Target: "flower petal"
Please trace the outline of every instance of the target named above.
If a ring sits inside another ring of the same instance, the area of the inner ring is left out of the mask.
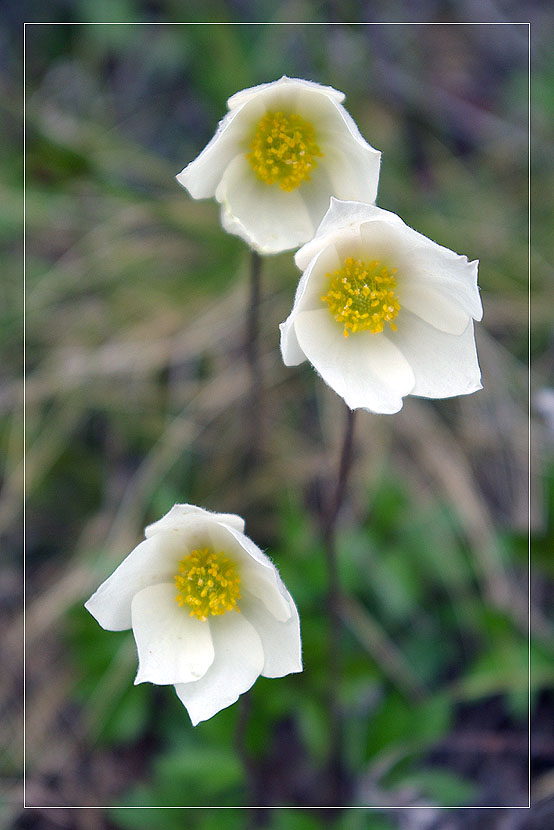
[[[240,108],[226,114],[219,124],[215,134],[199,156],[189,163],[176,177],[177,181],[188,190],[191,196],[196,199],[211,197],[215,195],[217,187],[227,167],[236,156],[247,151],[247,137],[250,125],[263,116],[263,107],[253,101],[246,107]]]
[[[465,394],[469,394],[482,388],[481,375],[476,352],[473,321],[469,322],[464,332],[458,336],[439,331],[415,315],[402,311],[403,319],[394,335],[394,343],[408,359],[413,370],[415,378],[415,385],[410,394],[433,398],[445,398]]]
[[[280,347],[283,361],[286,366],[297,366],[306,360],[306,356],[299,345],[294,326],[294,316],[292,313],[285,322],[279,325],[281,334]]]
[[[312,261],[301,278],[295,297],[293,310],[296,314],[301,311],[318,310],[322,309],[322,295],[327,293],[329,285],[327,275],[332,274],[343,266],[334,243],[321,250]]]
[[[216,656],[211,666],[204,676],[196,682],[180,683],[174,685],[178,696],[187,709],[193,725],[207,719],[236,701],[240,695],[251,687],[264,667],[264,654],[260,638],[252,625],[242,614],[235,612],[228,612],[220,617],[210,618],[209,624]]]
[[[329,207],[319,226],[313,239],[297,251],[295,255],[295,263],[300,270],[305,270],[315,255],[325,247],[340,240],[347,244],[348,239],[358,240],[360,233],[360,223],[371,221],[378,218],[384,219],[393,224],[404,224],[400,218],[394,214],[370,204],[354,201],[339,200],[333,196],[330,200]]]
[[[414,250],[412,259],[413,277],[420,283],[425,283],[432,289],[444,295],[457,304],[469,315],[477,321],[482,320],[483,312],[477,281],[478,273],[478,261],[468,261],[467,257],[458,255],[451,251],[428,240],[428,245],[422,245]]]
[[[300,278],[296,291],[293,308],[290,315],[284,323],[280,324],[281,338],[280,345],[284,365],[291,366],[299,365],[307,358],[298,342],[294,322],[297,313],[302,310],[313,310],[321,307],[321,297],[325,290],[325,275],[339,269],[341,264],[335,248],[332,244],[319,252],[312,260]]]
[[[321,166],[329,175],[332,185],[329,194],[333,194],[340,199],[358,200],[370,204],[374,203],[377,193],[380,171],[381,153],[365,141],[361,135],[356,124],[347,111],[342,107],[335,105],[335,124],[318,125],[324,150]]]
[[[139,666],[135,684],[150,682],[160,685],[165,685],[195,681],[204,676],[214,660],[214,650],[209,624],[190,616],[186,608],[179,607],[175,601],[176,590],[173,584],[164,583],[146,588],[135,595],[132,602],[132,626],[138,652]]]
[[[467,315],[477,319],[482,318],[482,308],[477,283],[477,261],[469,262],[466,256],[461,256],[426,237],[407,225],[399,217],[377,208],[378,212],[371,221],[363,222],[360,226],[362,245],[373,258],[384,260],[388,267],[396,267],[398,271],[397,278],[400,292],[406,286],[419,286],[443,297],[446,302],[454,303]]]
[[[290,597],[279,577],[277,582],[272,574],[258,567],[242,568],[241,577],[241,589],[243,593],[247,592],[257,598],[273,618],[281,622],[286,622],[291,616]],[[242,599],[239,604],[242,611]]]
[[[247,536],[232,528],[220,525],[210,524],[206,529],[210,544],[214,549],[223,551],[237,562],[241,580],[241,586],[246,588],[263,602],[266,607],[277,619],[287,620],[291,612],[289,606],[290,596],[282,582],[274,564]]]
[[[319,94],[323,94],[339,103],[343,101],[345,97],[344,93],[338,91],[331,87],[322,85],[318,83],[301,79],[294,78],[290,78],[284,75],[277,81],[262,84],[242,90],[236,93],[228,99],[227,106],[231,111],[243,105],[253,97],[274,90],[282,90],[288,92],[295,92],[299,90],[308,90]]]
[[[277,620],[273,615],[269,614],[260,601],[252,597],[246,597],[241,603],[241,611],[245,617],[253,626],[261,639],[264,655],[264,664],[261,674],[267,678],[281,677],[288,674],[302,671],[300,625],[298,611],[289,594],[290,615],[286,621]]]
[[[85,604],[85,608],[91,613],[103,628],[111,630],[123,630],[131,627],[131,603],[134,595],[148,586],[172,581],[177,569],[177,563],[185,555],[182,534],[161,532],[141,542],[100,586]]]
[[[216,198],[222,205],[222,224],[227,231],[239,235],[260,252],[265,253],[273,253],[297,247],[314,233],[315,227],[298,189],[291,192],[284,191],[277,184],[269,186],[257,178],[245,154],[238,154],[227,167],[215,193]]]
[[[209,511],[193,505],[187,504],[176,504],[159,520],[148,526],[145,530],[145,536],[148,538],[160,531],[175,530],[181,530],[184,526],[186,522],[186,517],[192,516],[205,518],[232,526],[237,530],[243,532],[245,527],[245,522],[241,517],[235,514],[218,513]]]
[[[328,207],[331,193],[337,197],[360,201],[366,203],[373,203],[377,193],[381,153],[366,142],[353,119],[339,101],[309,88],[300,87],[296,93],[295,109],[314,126],[316,139],[322,154],[311,176],[311,182],[302,183],[300,190],[305,196],[321,180],[325,195],[320,201],[315,227],[320,223]]]
[[[300,312],[295,319],[295,329],[300,347],[327,384],[343,397],[350,408],[365,408],[374,412],[391,414],[402,409],[402,396],[409,394],[414,384],[414,375],[406,358],[384,333],[375,335],[368,332],[358,332],[345,338],[342,326],[335,321],[327,309]]]
[[[471,317],[462,307],[450,298],[431,286],[415,281],[411,283],[405,282],[399,292],[399,299],[401,307],[406,309],[417,315],[423,320],[441,331],[456,335],[463,334]]]

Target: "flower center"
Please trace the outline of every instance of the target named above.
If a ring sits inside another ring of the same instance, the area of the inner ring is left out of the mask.
[[[190,609],[190,615],[204,621],[211,615],[217,616],[235,608],[238,612],[237,602],[240,598],[240,578],[238,574],[236,564],[222,553],[217,553],[209,548],[194,550],[179,562],[179,571],[173,578],[178,592],[175,599],[179,606],[187,605]]]
[[[315,156],[323,156],[315,140],[314,128],[311,123],[294,113],[287,115],[280,111],[274,112],[268,111],[257,125],[247,157],[258,178],[269,185],[277,183],[284,191],[293,191],[305,181],[310,179],[310,172],[317,167]]]
[[[327,274],[331,281],[328,293],[320,298],[328,304],[331,313],[336,321],[343,324],[345,337],[354,332],[367,330],[374,334],[382,332],[386,323],[396,332],[396,327],[393,321],[398,314],[400,307],[395,291],[397,285],[394,276],[398,269],[389,269],[380,262],[375,260],[367,262],[349,257],[344,262],[343,267],[331,274]]]

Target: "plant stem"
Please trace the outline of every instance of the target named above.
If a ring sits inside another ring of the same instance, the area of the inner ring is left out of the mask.
[[[250,375],[250,387],[248,399],[248,410],[247,414],[249,449],[247,454],[249,470],[255,468],[260,460],[264,441],[262,392],[263,388],[260,346],[260,314],[262,258],[256,251],[252,251],[250,274],[249,297],[246,325],[246,359]]]
[[[344,500],[348,479],[352,465],[353,453],[355,418],[356,412],[347,407],[345,429],[338,470],[336,485],[333,496],[323,521],[323,531],[325,540],[329,540],[334,541],[336,521]]]
[[[252,251],[251,256],[249,280],[249,294],[245,325],[245,356],[250,379],[246,402],[247,408],[244,421],[247,446],[244,458],[244,472],[249,484],[260,464],[263,443],[262,382],[262,373],[260,339],[260,315],[262,258],[256,251]],[[247,747],[246,736],[251,708],[250,692],[247,692],[240,697],[238,704],[238,716],[234,739],[234,744],[243,766],[244,771],[247,805],[252,808],[249,827],[253,828],[258,826],[261,799],[257,766]]]
[[[355,412],[348,408],[341,452],[335,488],[322,521],[322,531],[326,558],[328,581],[327,604],[328,602],[330,628],[329,641],[329,682],[328,695],[330,750],[328,774],[329,778],[329,795],[332,806],[340,807],[345,805],[345,776],[343,760],[343,730],[340,700],[341,672],[341,637],[342,629],[341,606],[341,594],[336,546],[336,524],[345,496],[353,458]]]

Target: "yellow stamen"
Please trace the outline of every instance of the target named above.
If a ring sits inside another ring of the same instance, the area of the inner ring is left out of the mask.
[[[367,262],[349,257],[344,262],[343,267],[331,274],[326,275],[332,280],[327,294],[320,298],[328,305],[335,320],[344,325],[344,336],[360,331],[369,331],[374,334],[382,332],[387,322],[394,331],[396,327],[393,322],[401,308],[395,293],[397,268],[389,269],[377,260]]]
[[[286,191],[293,191],[305,181],[309,180],[311,171],[317,167],[316,156],[323,156],[316,141],[313,125],[295,113],[287,114],[280,111],[275,112],[269,111],[262,118],[256,128],[247,157],[258,179],[269,185],[278,183],[280,188]]]
[[[194,550],[179,562],[179,572],[174,576],[175,585],[178,591],[175,600],[179,606],[187,605],[190,609],[190,615],[204,621],[211,615],[217,616],[233,609],[238,610],[237,603],[240,598],[240,580],[236,564],[222,553],[217,553],[209,548]]]

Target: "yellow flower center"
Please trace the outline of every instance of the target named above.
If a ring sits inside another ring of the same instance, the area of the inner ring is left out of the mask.
[[[327,294],[320,298],[328,305],[335,320],[344,325],[344,337],[348,336],[350,332],[369,331],[374,334],[382,332],[386,323],[396,332],[396,327],[393,322],[401,308],[395,293],[397,268],[389,269],[380,262],[375,260],[367,262],[349,257],[344,262],[343,267],[331,274],[326,275],[332,280]]]
[[[179,562],[179,573],[175,575],[174,580],[178,592],[175,599],[179,606],[189,606],[191,615],[205,622],[210,614],[216,616],[234,609],[238,611],[237,602],[240,598],[240,578],[238,574],[236,564],[222,553],[217,553],[209,548],[194,550]]]
[[[278,183],[280,188],[286,191],[292,191],[310,178],[310,172],[318,166],[315,157],[323,155],[316,142],[313,124],[294,113],[286,114],[280,111],[274,112],[268,111],[257,125],[247,157],[258,178],[269,185]]]

